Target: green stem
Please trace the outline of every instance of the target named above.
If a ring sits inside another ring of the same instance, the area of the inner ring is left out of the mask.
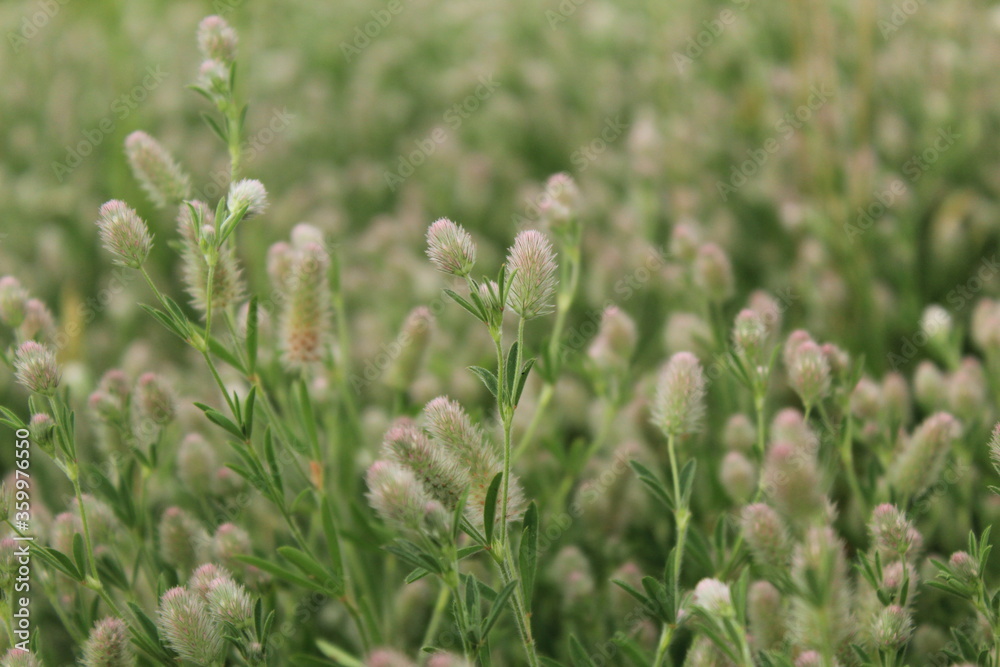
[[[672,638],[673,628],[668,624],[664,623],[662,629],[653,663],[653,667],[661,667],[667,658],[667,652]]]
[[[439,628],[449,601],[451,597],[451,589],[446,585],[442,585],[432,613],[432,617],[428,626],[420,647],[432,646],[435,640],[434,638],[437,633]],[[424,654],[420,663],[425,663],[428,654]]]
[[[519,443],[514,452],[513,457],[515,461],[523,454],[530,444],[544,414],[554,394],[554,385],[546,381],[541,390],[538,401],[533,414],[532,419],[521,438]]]

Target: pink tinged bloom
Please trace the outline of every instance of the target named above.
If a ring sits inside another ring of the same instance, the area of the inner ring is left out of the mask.
[[[213,15],[203,19],[198,26],[197,39],[200,52],[204,58],[218,61],[229,64],[235,60],[237,44],[237,35],[235,30],[221,17]]]
[[[790,356],[790,363],[788,367],[789,383],[807,407],[816,405],[819,401],[827,396],[830,390],[830,367],[829,362],[821,347],[812,341],[805,341],[796,347],[794,351]]]
[[[84,646],[82,663],[84,667],[131,667],[137,663],[127,626],[121,619],[114,617],[109,617],[103,619],[96,624],[91,632],[87,641]]]
[[[27,291],[14,276],[4,276],[0,281],[0,321],[10,327],[18,327],[24,319],[26,306],[29,296]]]
[[[160,208],[179,203],[189,198],[191,194],[190,178],[168,152],[152,137],[143,131],[135,131],[125,139],[125,153],[134,176],[143,188],[152,203]]]
[[[34,341],[27,341],[18,348],[14,356],[13,364],[17,380],[31,392],[46,395],[51,395],[59,385],[61,375],[54,353],[50,348]]]
[[[100,237],[105,248],[115,256],[115,262],[120,265],[137,269],[145,262],[152,248],[152,240],[146,224],[135,211],[119,200],[113,200],[102,205],[97,223]]]
[[[714,243],[707,243],[700,247],[694,260],[693,270],[695,283],[700,287],[711,301],[722,302],[732,296],[734,289],[734,278],[731,264],[728,256],[722,248]]]
[[[248,220],[264,213],[269,204],[266,190],[260,181],[253,179],[243,179],[231,185],[227,197],[227,210],[232,214],[245,209],[243,220]]]
[[[916,430],[892,461],[887,472],[888,483],[903,497],[911,498],[920,494],[937,481],[943,469],[953,442],[957,439],[961,431],[960,423],[951,414],[940,412],[927,418]]]
[[[476,247],[469,233],[459,225],[446,218],[441,218],[433,223],[429,228],[426,235],[427,241],[427,254],[433,265],[441,272],[459,276],[464,276],[470,273],[476,261]]]
[[[531,319],[553,311],[553,298],[557,281],[555,276],[556,264],[552,246],[544,235],[538,231],[528,230],[518,234],[507,256],[507,270],[510,277],[510,305],[523,319]]]
[[[175,587],[165,592],[161,598],[158,617],[160,630],[166,642],[181,658],[198,664],[207,665],[216,664],[224,658],[226,648],[222,629],[212,617],[206,604],[197,594],[182,587]]]

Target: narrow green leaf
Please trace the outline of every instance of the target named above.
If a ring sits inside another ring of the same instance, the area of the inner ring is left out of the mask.
[[[497,508],[497,498],[503,478],[503,472],[498,472],[494,477],[488,489],[486,496],[484,510],[484,523],[486,540],[488,544],[492,544],[492,538],[495,526],[495,520]],[[505,511],[505,507],[500,511]]]
[[[535,363],[535,359],[533,358],[528,360],[523,364],[521,372],[518,378],[516,389],[515,389],[512,401],[512,405],[517,406],[525,386],[530,371]]]
[[[498,592],[488,615],[484,622],[482,632],[483,637],[487,636],[501,615],[506,604],[519,582],[517,580],[513,580],[508,583]]]
[[[512,398],[516,388],[516,383],[519,378],[517,371],[517,357],[519,344],[516,340],[509,348],[506,359],[504,373],[504,385],[501,399],[504,403],[513,404],[514,402]]]
[[[682,468],[680,476],[680,482],[681,498],[680,503],[682,507],[687,507],[692,493],[696,467],[696,459],[691,459]]]
[[[570,637],[570,653],[574,667],[596,667],[592,659],[576,636],[571,634]]]
[[[213,408],[201,403],[195,402],[194,405],[203,411],[205,415],[208,419],[228,432],[241,441],[244,439],[244,433],[232,421]]]
[[[445,289],[444,292],[457,303],[480,321],[486,323],[487,321],[483,313],[477,311],[476,307],[471,304],[451,289]]]
[[[522,583],[524,598],[530,604],[532,597],[537,565],[538,535],[538,513],[536,504],[532,501],[525,512],[519,549],[519,566]]]
[[[480,378],[492,395],[496,398],[498,395],[498,383],[495,374],[489,370],[479,366],[470,366],[469,369]]]
[[[228,139],[224,130],[215,118],[211,115],[205,112],[201,112],[200,115],[203,120],[222,142],[228,144]],[[194,90],[205,95],[211,102],[212,100],[208,93],[196,87],[195,86]]]
[[[232,367],[238,370],[246,376],[247,370],[235,354],[229,351],[223,343],[213,336],[208,339],[208,345],[211,353]]]
[[[250,299],[248,309],[246,328],[247,330],[245,343],[248,362],[248,371],[251,376],[256,372],[256,365],[258,354],[258,336],[259,326],[258,319],[259,301],[257,295],[253,295]]]
[[[321,515],[322,523],[327,544],[328,554],[338,587],[342,585],[345,578],[345,574],[340,545],[340,540],[339,533],[336,527],[331,499],[328,497],[321,507]]]
[[[327,592],[324,587],[317,583],[292,571],[275,564],[268,560],[252,556],[238,555],[236,559],[247,564],[254,566],[280,579],[307,589],[323,593]]]
[[[88,571],[85,545],[84,543],[84,539],[81,533],[74,533],[72,542],[73,554],[77,568],[80,573],[84,573]]]

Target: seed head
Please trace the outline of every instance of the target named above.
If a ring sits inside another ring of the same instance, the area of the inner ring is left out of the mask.
[[[927,418],[917,429],[890,464],[887,476],[888,482],[902,497],[911,498],[920,494],[934,483],[940,475],[952,443],[960,434],[960,426],[958,421],[948,413],[940,412]]]
[[[571,176],[565,173],[558,173],[551,176],[546,183],[545,196],[539,206],[543,223],[556,234],[564,232],[573,219],[577,216],[580,206],[580,193],[575,182]]]
[[[425,406],[422,416],[424,425],[432,437],[433,443],[449,453],[461,470],[466,471],[470,481],[469,492],[466,503],[467,517],[477,526],[483,526],[487,491],[495,475],[503,470],[502,461],[498,453],[487,441],[481,430],[473,425],[468,415],[458,403],[442,396],[434,399]],[[507,516],[508,521],[518,520],[525,508],[524,495],[517,477],[512,474],[509,482]]]
[[[782,520],[774,509],[764,503],[755,503],[744,508],[741,519],[743,535],[754,558],[759,564],[776,568],[785,568],[791,553],[791,539]]]
[[[189,201],[181,205],[178,220],[178,230],[181,237],[181,253],[184,282],[193,306],[202,313],[207,312],[209,266],[201,245],[201,239],[209,239],[208,229],[214,235],[214,213],[202,201]],[[245,291],[240,268],[233,245],[227,241],[218,251],[218,256],[213,276],[211,295],[213,310],[225,309],[241,300]]]
[[[182,587],[175,587],[165,592],[161,598],[159,608],[159,627],[167,643],[182,659],[203,665],[216,664],[222,660],[225,654],[225,647],[222,630],[210,615],[207,605],[197,594]]]
[[[50,396],[60,384],[60,370],[56,362],[55,354],[46,346],[34,341],[27,341],[18,348],[15,354],[13,363],[16,377],[19,382],[31,392]]]
[[[971,555],[964,551],[958,551],[953,553],[949,559],[949,564],[956,577],[963,583],[970,585],[974,585],[980,576],[979,565]]]
[[[556,283],[556,264],[552,246],[542,233],[532,230],[527,230],[519,233],[508,253],[507,266],[510,277],[510,305],[523,319],[532,319],[553,311],[553,299]]]
[[[754,311],[749,309],[743,309],[737,316],[733,327],[732,338],[737,353],[749,372],[754,372],[765,364],[764,352],[768,337],[768,331],[762,317]]]
[[[745,502],[753,495],[756,488],[757,476],[757,470],[753,463],[742,453],[738,451],[731,451],[726,454],[721,464],[719,475],[720,481],[728,496],[739,505]]]
[[[268,206],[268,199],[266,190],[260,181],[252,179],[243,179],[231,185],[227,197],[227,209],[231,213],[246,209],[243,220],[248,220],[265,212]]]
[[[780,512],[789,520],[798,524],[804,524],[821,515],[826,510],[826,499],[821,489],[821,482],[815,456],[787,442],[776,442],[770,447],[764,466],[764,487],[768,496]]]
[[[18,329],[20,336],[23,340],[33,339],[50,340],[55,330],[55,323],[52,313],[42,301],[33,298],[28,300],[25,304],[24,317]]]
[[[916,400],[924,410],[929,411],[944,408],[948,391],[948,387],[944,374],[930,361],[924,360],[917,366],[913,381]]]
[[[177,467],[181,482],[191,491],[203,494],[211,488],[214,477],[219,465],[218,457],[209,442],[199,434],[191,433],[182,440],[178,450],[177,459]]]
[[[45,413],[36,413],[32,415],[29,424],[29,429],[36,444],[44,451],[51,456],[54,451],[55,422],[49,414]]]
[[[283,285],[276,285],[286,296],[281,324],[281,345],[285,366],[294,369],[304,369],[323,360],[332,331],[330,287],[328,277],[330,258],[325,248],[319,243],[310,240],[292,249],[286,280]]]
[[[918,547],[922,540],[912,524],[900,510],[892,504],[884,503],[875,508],[869,527],[873,545],[881,554],[884,561],[893,560],[904,557]]]
[[[159,525],[160,551],[164,562],[183,572],[190,572],[198,562],[202,552],[209,543],[209,536],[203,527],[191,516],[183,510],[177,507],[170,507],[164,511]]]
[[[882,651],[894,651],[899,649],[909,640],[912,635],[914,627],[910,613],[898,605],[890,605],[876,614],[871,632],[872,642],[876,649]]]
[[[786,613],[781,594],[775,586],[767,581],[757,581],[749,586],[747,593],[747,614],[752,638],[755,649],[761,651],[770,649],[781,643],[787,631]]]
[[[86,667],[132,667],[137,662],[131,644],[127,625],[121,619],[114,617],[107,617],[98,622],[94,627],[83,649],[83,657],[82,664]]]
[[[441,272],[459,276],[464,276],[470,273],[476,261],[476,247],[470,234],[461,226],[446,218],[441,218],[433,223],[428,229],[426,236],[428,245],[427,254],[434,266]]]
[[[757,435],[755,427],[748,417],[740,413],[730,415],[723,432],[723,441],[727,449],[734,451],[748,452],[752,450],[757,440]]]
[[[416,379],[429,343],[434,322],[434,317],[428,307],[420,306],[410,311],[405,320],[397,341],[400,350],[387,375],[386,385],[402,391],[408,389]]]
[[[694,281],[705,293],[709,300],[716,302],[722,302],[732,296],[734,289],[734,279],[731,263],[725,251],[715,243],[706,243],[699,248],[694,261]]]
[[[43,667],[41,661],[30,652],[16,648],[10,648],[0,659],[0,664],[4,667]]]
[[[989,394],[986,376],[981,363],[976,358],[968,357],[963,359],[959,367],[952,375],[948,382],[947,397],[949,408],[959,419],[974,423],[989,407]]]
[[[145,373],[138,380],[135,394],[136,402],[139,412],[139,418],[149,420],[159,426],[169,423],[176,415],[175,401],[173,393],[160,377],[154,373]]]
[[[14,276],[5,276],[0,279],[0,321],[12,328],[18,327],[22,322],[24,318],[26,305],[30,295]]]
[[[700,363],[694,355],[688,352],[680,352],[673,355],[660,374],[652,408],[653,422],[666,436],[682,436],[699,431],[705,412],[706,381]]]
[[[135,131],[127,136],[125,142],[125,152],[133,174],[142,187],[153,204],[161,208],[179,203],[189,198],[191,193],[190,178],[168,152],[152,137],[143,131]]]
[[[421,483],[425,491],[434,499],[440,502],[447,510],[454,510],[470,482],[467,472],[459,466],[446,449],[434,445],[423,431],[412,420],[402,419],[391,427],[384,437],[382,454],[385,458],[409,469]]]
[[[805,341],[796,347],[791,357],[791,363],[788,368],[790,385],[806,406],[813,406],[828,395],[830,388],[830,365],[820,346],[811,341]]]
[[[253,620],[253,603],[245,588],[228,577],[220,577],[211,581],[208,585],[206,599],[208,610],[217,622],[224,626],[231,626],[238,631],[251,627]]]
[[[681,223],[674,226],[671,232],[670,249],[670,254],[677,257],[681,261],[688,263],[693,262],[697,255],[701,236],[696,226],[690,223]]]
[[[212,539],[211,546],[212,557],[217,561],[234,570],[242,569],[244,566],[236,557],[252,554],[252,546],[249,534],[246,530],[230,522],[219,525]]]
[[[228,64],[235,60],[237,43],[237,34],[222,17],[213,15],[205,18],[200,22],[197,33],[197,38],[200,52],[204,58],[215,60]]]
[[[152,240],[146,224],[135,211],[119,200],[112,200],[102,205],[97,223],[100,237],[106,249],[114,255],[116,264],[136,269],[140,268],[147,258],[152,248]]]
[[[609,306],[604,310],[597,335],[588,350],[588,355],[598,368],[609,371],[627,369],[630,360],[637,344],[637,332],[635,323],[626,313],[615,306]]]
[[[879,385],[869,378],[863,377],[858,382],[851,395],[850,404],[852,414],[862,420],[871,421],[879,419],[882,408],[882,397]]]

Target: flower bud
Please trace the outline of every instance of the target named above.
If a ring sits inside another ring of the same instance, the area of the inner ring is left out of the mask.
[[[794,361],[796,352],[799,346],[806,342],[814,342],[812,338],[808,332],[802,329],[798,329],[789,334],[782,350],[782,359],[785,367],[790,369]]]
[[[986,353],[996,354],[1000,349],[1000,301],[985,298],[978,301],[974,309],[971,321],[971,336],[973,341],[980,350]]]
[[[242,570],[245,566],[236,557],[250,555],[252,551],[251,539],[247,531],[232,523],[227,522],[218,526],[211,542],[211,552],[213,559],[232,570]]]
[[[738,413],[730,416],[725,426],[722,438],[727,449],[734,451],[748,452],[752,451],[757,440],[757,435],[755,426],[746,415]]]
[[[153,137],[142,131],[134,131],[125,138],[125,153],[134,176],[154,205],[161,208],[184,201],[190,197],[191,189],[190,178],[168,152]]]
[[[712,616],[719,618],[731,617],[735,616],[730,590],[728,585],[716,579],[708,578],[700,580],[695,588],[692,601],[695,606],[699,607]]]
[[[890,605],[876,614],[871,632],[872,642],[875,648],[880,651],[896,651],[908,642],[913,632],[913,622],[909,612],[897,605]]]
[[[757,503],[744,508],[741,518],[741,524],[744,538],[756,562],[762,565],[775,568],[785,568],[791,553],[791,540],[783,521],[771,507],[762,503]]]
[[[395,462],[377,461],[368,469],[367,476],[368,492],[367,497],[370,504],[384,520],[402,532],[418,532],[425,526],[427,515],[436,511],[445,512],[444,508],[439,504],[434,508],[435,504],[412,472]]]
[[[140,419],[146,419],[159,426],[164,425],[172,421],[176,413],[174,396],[172,392],[159,376],[154,373],[145,373],[138,379],[135,396]]]
[[[794,664],[797,667],[822,667],[823,663],[822,655],[819,652],[812,650],[801,652]]]
[[[849,372],[850,368],[850,357],[846,351],[832,343],[824,343],[821,347],[823,355],[826,359],[832,374],[836,377],[842,376]]]
[[[623,371],[627,368],[637,343],[637,332],[635,323],[626,313],[615,306],[608,306],[603,312],[598,333],[588,349],[588,355],[598,368],[607,371]]]
[[[884,561],[893,560],[904,557],[917,548],[922,540],[912,524],[900,510],[893,505],[885,503],[875,508],[869,526],[869,530],[874,548],[880,552]]]
[[[694,355],[688,352],[680,352],[672,356],[660,374],[652,408],[652,421],[666,436],[684,436],[699,431],[706,410],[705,405],[706,382],[700,363]]]
[[[202,600],[207,602],[208,597],[208,593],[212,583],[217,579],[227,579],[234,580],[231,574],[228,570],[213,563],[205,563],[197,568],[191,575],[188,581],[188,589],[197,594]]]
[[[0,659],[0,664],[4,667],[43,667],[41,661],[30,652],[16,648],[10,648]]]
[[[761,290],[756,290],[750,294],[747,308],[757,314],[758,320],[765,328],[768,342],[774,342],[780,333],[782,325],[782,315],[785,308],[768,292]]]
[[[268,206],[267,192],[262,183],[254,179],[244,179],[231,184],[227,197],[227,209],[231,215],[245,208],[246,211],[241,220],[248,220],[264,213]]]
[[[851,412],[856,418],[867,421],[873,421],[879,418],[882,407],[882,397],[879,385],[867,377],[861,377],[851,394],[850,403]]]
[[[670,247],[670,254],[676,257],[681,261],[687,263],[694,262],[700,243],[700,234],[696,226],[690,223],[681,223],[674,226],[671,232]]]
[[[890,424],[897,425],[909,423],[911,415],[911,398],[908,384],[905,378],[899,372],[889,372],[883,379],[881,390],[887,419]]]
[[[949,408],[959,419],[972,423],[976,422],[989,407],[989,395],[986,377],[982,366],[978,360],[972,357],[964,358],[959,367],[950,377],[947,384],[947,396]]]
[[[924,310],[921,316],[920,325],[920,329],[926,333],[930,341],[934,344],[941,347],[947,346],[953,333],[954,324],[950,313],[938,304],[930,304]]]
[[[34,442],[46,453],[51,456],[54,452],[55,444],[55,423],[51,416],[46,413],[36,413],[30,418],[29,428]]]
[[[539,206],[542,222],[556,234],[564,233],[578,213],[580,206],[580,193],[575,182],[571,176],[565,173],[557,173],[548,178],[545,189],[545,196]]]
[[[196,520],[183,510],[177,507],[171,507],[164,511],[159,526],[160,552],[164,562],[183,572],[190,572],[197,564],[202,551],[209,543],[209,537],[207,533]]]
[[[237,43],[237,34],[222,17],[213,15],[203,19],[198,26],[197,37],[199,49],[203,57],[225,63],[231,63],[235,60]]]
[[[91,632],[83,648],[83,655],[82,664],[86,667],[132,667],[136,661],[127,626],[121,619],[114,617],[107,617],[98,622]]]
[[[34,341],[29,341],[22,344],[15,353],[13,362],[16,378],[21,384],[31,392],[46,395],[52,395],[60,383],[61,372],[56,362],[55,354],[46,346]]]
[[[433,223],[428,229],[426,236],[428,246],[427,254],[434,266],[441,272],[459,276],[464,276],[470,273],[476,261],[476,247],[470,234],[461,226],[446,218],[441,218]]]
[[[136,269],[140,268],[148,257],[153,245],[146,223],[139,217],[135,211],[119,200],[111,200],[100,207],[100,217],[97,223],[101,240],[105,248],[114,255],[116,264]]]
[[[22,340],[37,339],[48,341],[52,339],[55,329],[55,322],[52,314],[46,305],[38,299],[29,299],[25,304],[24,317],[18,330]]]
[[[595,590],[595,583],[590,562],[584,553],[574,544],[561,548],[553,560],[548,570],[549,576],[556,590],[560,591],[565,611],[571,612],[593,597]]]
[[[767,581],[757,581],[750,585],[747,594],[747,615],[754,648],[759,651],[765,651],[777,646],[782,642],[787,631],[786,620],[786,613],[780,592],[774,585]]]
[[[365,661],[365,667],[416,667],[414,663],[404,655],[392,649],[386,648],[376,648],[367,657]]]
[[[508,253],[506,266],[510,276],[510,307],[524,319],[532,319],[553,311],[553,299],[556,283],[556,263],[551,244],[542,233],[532,230],[519,232]]]
[[[767,342],[768,334],[766,327],[761,317],[755,312],[745,308],[737,316],[733,328],[732,337],[736,353],[745,366],[747,371],[753,373],[763,368],[767,361],[765,357],[765,346]]]
[[[720,481],[728,496],[737,504],[743,504],[752,496],[756,488],[757,476],[756,467],[745,455],[737,451],[729,451],[723,459],[719,473]]]
[[[207,312],[209,292],[208,288],[209,266],[201,244],[215,245],[214,213],[201,201],[190,201],[181,206],[178,218],[178,229],[181,239],[182,276],[193,306],[202,313]],[[212,278],[211,300],[213,310],[224,309],[239,302],[245,292],[241,269],[232,243],[228,242],[218,249],[217,259]]]
[[[159,608],[159,626],[163,637],[168,645],[183,659],[202,665],[211,665],[221,662],[225,654],[225,646],[222,630],[210,615],[206,603],[196,594],[181,587],[175,587],[165,592],[161,598]]]
[[[791,363],[788,367],[789,383],[792,388],[798,395],[807,409],[815,405],[821,400],[827,396],[830,390],[830,368],[829,363],[821,348],[815,343],[811,341],[805,341],[796,347],[790,358]]]
[[[957,579],[961,582],[967,585],[972,586],[976,585],[980,575],[978,563],[973,559],[971,555],[964,551],[957,551],[950,556],[949,561],[949,565]]]
[[[253,621],[253,602],[243,586],[237,583],[230,578],[220,577],[209,583],[206,596],[207,608],[216,621],[224,626],[231,626],[239,631],[252,627]]]
[[[728,257],[721,247],[714,243],[706,243],[700,247],[694,261],[693,273],[696,285],[702,289],[710,300],[716,302],[722,302],[732,296],[734,289],[734,280],[731,263]]]
[[[199,434],[191,433],[184,438],[180,444],[177,456],[177,464],[179,476],[183,484],[192,492],[202,494],[212,486],[215,473],[219,466],[218,457],[209,442]]]
[[[911,498],[920,494],[938,480],[952,443],[960,434],[960,427],[958,421],[948,413],[939,412],[929,417],[921,424],[891,463],[887,473],[888,483],[904,498]]]
[[[410,420],[400,420],[387,432],[383,441],[382,453],[387,459],[407,468],[413,473],[432,498],[442,503],[446,509],[452,510],[456,507],[469,483],[468,475],[443,448],[434,446],[420,428]]]
[[[917,366],[913,380],[916,399],[920,406],[927,412],[944,408],[947,399],[948,389],[944,374],[931,362],[924,360]]]
[[[768,496],[777,508],[786,518],[795,523],[804,524],[821,515],[826,510],[826,499],[821,489],[821,483],[814,456],[799,449],[787,442],[776,442],[768,452],[764,467],[764,487]]]
[[[396,342],[400,350],[387,374],[387,385],[398,390],[403,391],[410,387],[415,380],[419,371],[426,351],[429,345],[434,318],[430,311],[427,307],[421,306],[411,310],[403,324],[402,330]]]
[[[0,281],[0,321],[12,328],[18,327],[22,322],[24,318],[26,305],[29,298],[27,290],[23,288],[18,280],[12,276],[4,276]]]

